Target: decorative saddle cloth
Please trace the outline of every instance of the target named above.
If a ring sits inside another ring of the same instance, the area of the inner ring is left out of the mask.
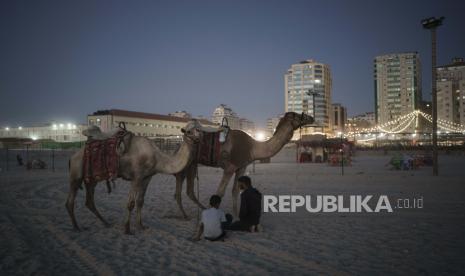
[[[198,163],[208,166],[217,166],[219,162],[220,156],[220,148],[221,144],[220,140],[221,130],[216,132],[203,132],[200,140],[198,153],[198,157],[197,159]]]
[[[83,175],[85,183],[97,182],[105,180],[112,180],[116,179],[118,175],[119,157],[119,148],[123,141],[123,138],[127,135],[132,135],[131,133],[125,130],[121,129],[108,138],[101,140],[92,139],[90,136],[85,145],[83,161]],[[126,148],[129,145],[125,145]]]

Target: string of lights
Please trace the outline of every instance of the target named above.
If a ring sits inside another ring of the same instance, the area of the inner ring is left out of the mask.
[[[387,130],[380,127],[378,127],[378,129],[386,133],[391,134],[396,134],[400,133],[404,131],[415,121],[416,117],[417,116],[412,116],[406,124],[401,128],[397,130]],[[404,124],[402,123],[398,125],[399,127]]]
[[[398,134],[403,132],[410,127],[410,125],[415,121],[415,134],[419,124],[419,117],[420,115],[429,122],[432,123],[432,116],[423,112],[419,110],[416,110],[410,113],[399,117],[391,121],[369,128],[356,129],[347,133],[348,136],[353,136],[355,135],[360,136],[360,134],[365,133],[381,132],[380,137],[384,136],[385,133],[390,134]],[[438,127],[442,130],[450,132],[465,133],[465,126],[461,124],[456,123],[440,119],[438,119]]]
[[[394,120],[387,122],[378,126],[375,126],[370,128],[366,128],[349,132],[348,134],[349,136],[357,134],[374,132],[378,132],[380,131],[386,133],[393,134],[402,132],[409,127],[411,123],[415,120],[416,115],[415,111],[410,113],[399,117]],[[385,128],[390,127],[390,130]]]
[[[457,127],[456,127],[451,123],[447,123],[442,120],[440,122],[438,119],[438,127],[444,130],[452,132],[465,132],[465,128]],[[432,123],[432,118],[430,115],[422,113],[420,113],[425,119],[431,123]]]

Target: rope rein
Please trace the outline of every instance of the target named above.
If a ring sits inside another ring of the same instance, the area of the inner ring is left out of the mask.
[[[302,112],[300,118],[299,135],[299,141],[297,145],[297,163],[300,163],[300,149],[302,142],[302,124],[303,120],[304,112]]]
[[[198,166],[196,166],[196,169],[195,178],[197,181],[197,188],[196,186],[197,192],[197,198],[198,202],[200,200],[199,193],[199,188],[200,184],[198,172]],[[200,207],[197,203],[197,216],[196,229],[199,225],[200,219]]]
[[[195,179],[197,183],[197,188],[196,186],[197,192],[196,190],[197,196],[197,200],[199,203],[200,199],[200,194],[199,189],[200,183],[198,171],[198,163],[200,152],[200,142],[197,147],[196,157],[193,161],[195,165]],[[200,207],[198,203],[197,205],[197,212],[196,221],[195,232],[198,229],[200,221]],[[195,186],[195,181],[194,184]]]

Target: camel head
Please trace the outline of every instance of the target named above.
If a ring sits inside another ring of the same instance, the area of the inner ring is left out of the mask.
[[[187,123],[185,127],[181,129],[182,134],[183,133],[185,141],[190,142],[194,144],[199,143],[200,139],[201,133],[199,130],[199,126],[200,124],[196,119],[192,119]]]
[[[294,130],[306,125],[313,124],[315,119],[311,116],[305,113],[301,113],[301,114],[293,112],[287,112],[283,117],[280,122],[280,123],[285,122],[287,122],[291,124]]]

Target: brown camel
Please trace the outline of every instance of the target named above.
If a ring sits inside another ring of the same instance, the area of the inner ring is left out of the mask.
[[[186,165],[190,163],[193,157],[193,153],[199,140],[199,132],[191,127],[187,130],[182,128],[183,134],[183,142],[177,152],[173,155],[169,155],[161,151],[152,141],[147,138],[139,136],[133,136],[128,143],[129,145],[125,151],[120,157],[119,163],[118,176],[131,182],[127,207],[128,212],[125,224],[125,233],[130,235],[130,221],[132,211],[136,205],[136,218],[138,226],[142,229],[146,229],[142,224],[141,213],[147,188],[152,176],[158,173],[173,174],[180,172]],[[74,213],[74,203],[77,192],[83,181],[83,159],[84,149],[81,149],[72,156],[70,160],[70,189],[66,205],[74,229],[79,230]],[[94,201],[94,194],[96,183],[90,183],[85,185],[86,191],[86,207],[93,213],[107,226],[109,225],[103,218],[97,210]],[[193,123],[191,121],[188,126]]]
[[[269,140],[262,142],[257,141],[241,130],[230,130],[225,142],[221,144],[220,151],[220,160],[218,166],[223,169],[223,175],[216,193],[223,198],[227,186],[234,173],[235,174],[232,192],[234,214],[237,215],[237,201],[239,190],[237,179],[244,174],[247,166],[254,161],[269,158],[278,153],[286,143],[290,141],[294,133],[294,131],[305,125],[314,123],[314,118],[304,113],[300,114],[292,112],[287,112],[280,121],[273,135]],[[189,198],[195,202],[200,208],[205,209],[195,196],[194,191],[194,180],[196,175],[198,163],[194,159],[185,169],[175,175],[176,179],[176,188],[175,197],[178,205],[184,217],[188,218],[183,208],[181,198],[181,193],[183,181],[187,178],[187,187],[186,191]],[[197,127],[202,133],[200,124],[197,121]]]

